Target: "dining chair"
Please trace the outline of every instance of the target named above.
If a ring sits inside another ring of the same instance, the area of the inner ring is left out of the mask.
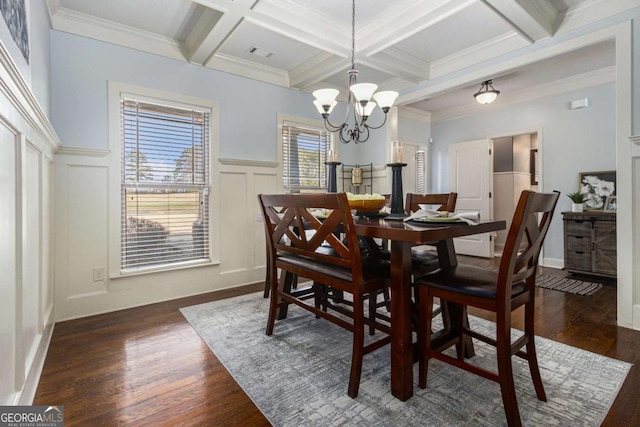
[[[538,193],[526,190],[521,193],[507,237],[498,272],[478,267],[462,265],[446,269],[441,269],[418,278],[415,282],[419,297],[419,387],[426,388],[429,359],[434,358],[499,383],[508,426],[521,426],[515,390],[512,366],[512,354],[527,360],[537,397],[542,401],[547,401],[537,361],[534,336],[535,288],[536,273],[540,251],[551,222],[560,192]],[[456,314],[451,326],[452,333],[450,337],[444,337],[444,344],[432,349],[432,313],[434,296],[457,307]],[[465,335],[495,346],[497,355],[497,373],[464,360]],[[465,319],[468,305],[494,313],[497,320],[495,338],[486,336],[470,329]],[[511,328],[513,311],[524,305],[524,334],[511,342]],[[455,344],[457,352],[455,358],[443,352]]]
[[[389,343],[390,327],[382,324],[376,325],[376,329],[385,333],[384,337],[364,345],[365,325],[376,321],[365,316],[364,302],[370,292],[375,292],[387,285],[390,275],[389,261],[365,256],[361,252],[354,222],[345,193],[327,194],[283,194],[258,196],[265,221],[270,267],[270,304],[266,332],[269,336],[273,334],[276,318],[280,309],[292,304],[299,306],[348,330],[353,333],[351,366],[348,393],[353,399],[358,395],[363,356]],[[337,310],[342,316],[327,310],[337,308],[324,296],[322,300],[322,307],[311,305],[284,289],[282,282],[278,283],[276,276],[276,269],[313,280],[316,293],[323,293],[329,287],[351,295],[351,311]],[[311,213],[309,209],[324,209],[330,213],[321,221]]]
[[[405,201],[405,210],[408,214],[419,210],[421,204],[432,206],[433,210],[450,212],[454,212],[456,208],[457,192],[449,192],[451,193],[429,194],[425,194],[407,193]],[[429,248],[428,245],[420,245],[412,247],[412,275],[417,276],[434,270],[439,267],[437,252]]]

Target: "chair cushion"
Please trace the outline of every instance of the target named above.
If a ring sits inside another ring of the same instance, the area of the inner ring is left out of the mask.
[[[302,256],[286,253],[278,255],[278,261],[284,263],[300,268],[305,269],[344,281],[351,282],[352,278],[351,269],[321,262],[317,260]],[[363,283],[365,286],[374,282],[382,282],[390,277],[390,262],[385,260],[377,259],[369,257],[362,257]],[[331,250],[326,250],[330,255]]]
[[[427,286],[436,289],[448,290],[449,291],[454,290],[460,293],[488,299],[496,299],[497,289],[498,272],[480,267],[461,265],[451,268],[438,270],[420,277],[416,281],[416,285]],[[526,290],[524,282],[517,282],[512,285],[512,297],[521,294]]]

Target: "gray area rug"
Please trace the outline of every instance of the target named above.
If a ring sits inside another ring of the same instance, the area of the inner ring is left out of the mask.
[[[428,387],[424,390],[414,385],[414,397],[403,403],[390,394],[389,345],[365,356],[359,395],[355,400],[347,396],[351,351],[351,333],[298,307],[291,306],[286,320],[276,322],[273,337],[265,336],[268,302],[259,292],[239,297],[183,308],[181,312],[226,368],[274,426],[500,426],[506,423],[498,384],[437,361],[430,362]],[[548,399],[546,403],[537,400],[526,362],[514,357],[516,389],[523,424],[531,426],[598,426],[603,420],[632,365],[542,338],[536,337],[541,373]],[[473,359],[478,365],[495,368],[495,353],[491,347],[474,339],[477,354]],[[472,317],[469,322],[482,333],[495,330],[495,323]],[[414,369],[414,379],[417,384],[417,363]]]

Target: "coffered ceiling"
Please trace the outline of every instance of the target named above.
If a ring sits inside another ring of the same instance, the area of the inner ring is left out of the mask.
[[[308,91],[329,86],[345,91],[351,60],[351,0],[47,0],[52,28],[287,87]],[[471,94],[479,88],[480,81],[470,81],[429,96],[424,95],[425,85],[466,69],[606,17],[640,5],[636,0],[356,0],[356,68],[360,70],[359,80],[377,83],[381,89],[401,91],[400,104],[443,116],[452,115],[474,102]],[[580,75],[606,72],[614,66],[613,43],[603,42],[523,67],[503,70],[500,75],[482,76],[493,79],[498,90],[520,94]]]

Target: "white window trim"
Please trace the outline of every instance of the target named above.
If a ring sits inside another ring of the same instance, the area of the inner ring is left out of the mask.
[[[109,278],[113,279],[124,277],[161,272],[208,265],[218,265],[220,254],[220,201],[219,186],[220,176],[218,164],[219,152],[219,105],[217,101],[168,92],[111,81],[108,81],[109,155],[109,226],[108,230],[109,248]],[[209,247],[210,261],[205,263],[195,263],[191,265],[179,265],[127,273],[121,273],[121,235],[120,231],[121,221],[121,204],[120,155],[121,147],[120,104],[121,98],[127,95],[156,102],[164,100],[170,105],[178,105],[182,104],[202,109],[210,112],[210,147],[209,166],[210,170],[209,195]]]
[[[291,122],[312,127],[316,127],[320,129],[326,129],[323,121],[296,116],[289,115],[281,113],[277,113],[277,148],[278,162],[280,166],[278,174],[279,184],[279,188],[284,192],[283,181],[283,169],[284,165],[283,160],[283,126],[285,122]],[[337,149],[339,145],[334,143],[334,147]],[[332,138],[335,138],[332,132],[327,131],[332,134]]]

